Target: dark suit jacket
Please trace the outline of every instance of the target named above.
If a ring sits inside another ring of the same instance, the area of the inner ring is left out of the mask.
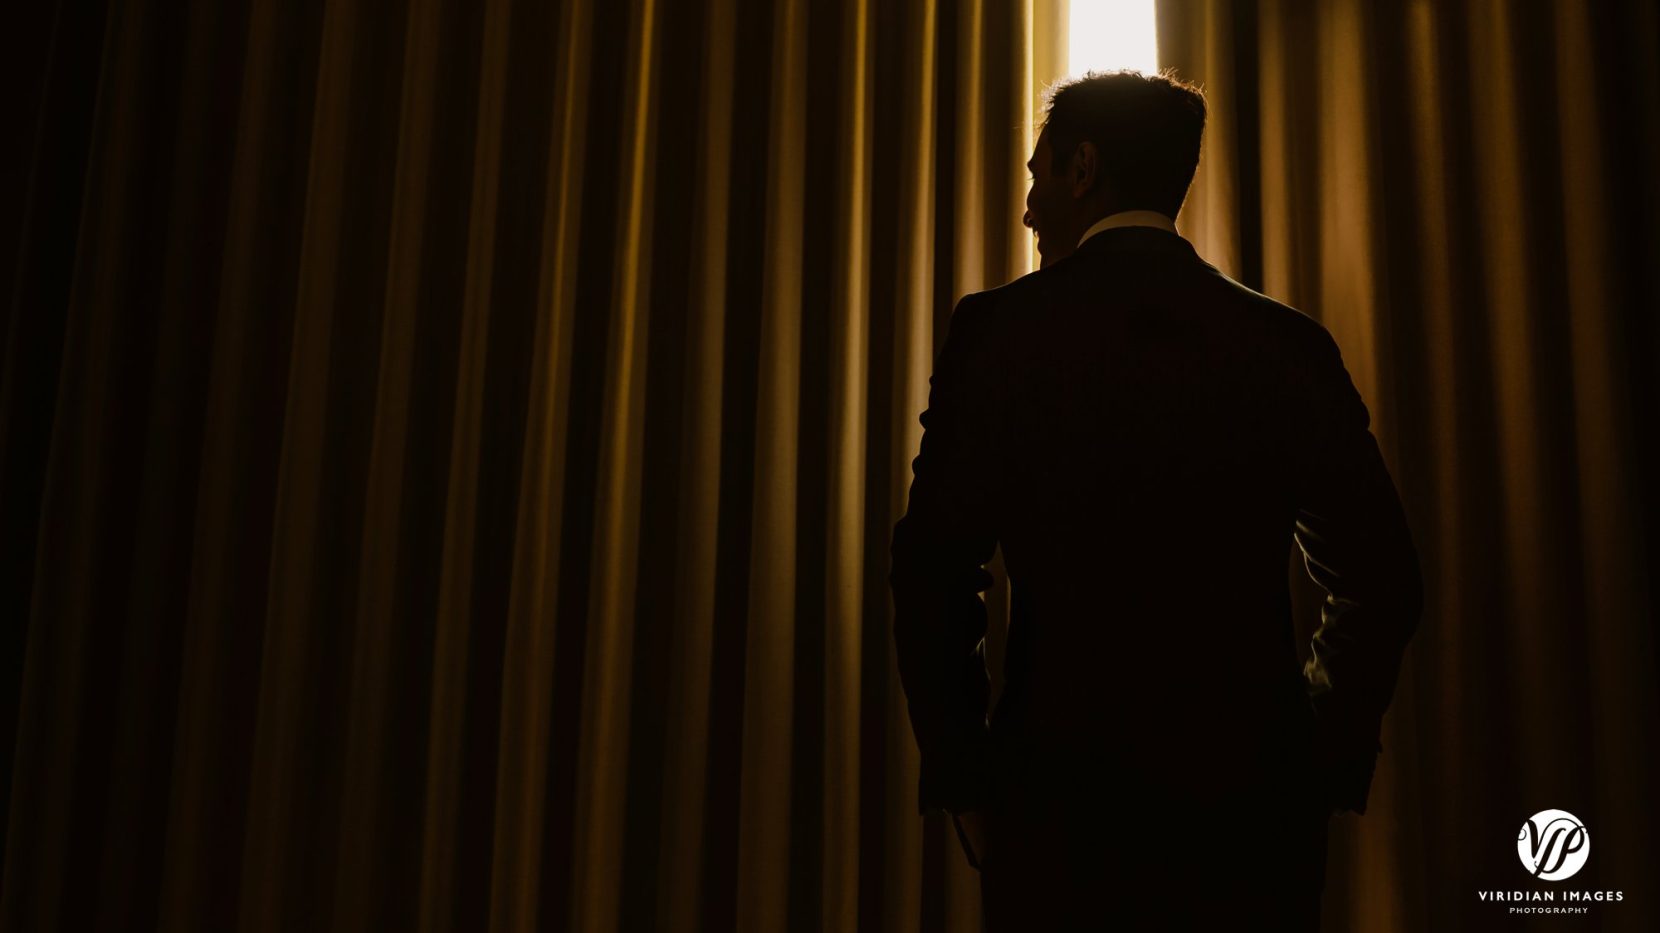
[[[921,755],[919,808],[963,812],[984,807],[1000,794],[1036,806],[1098,799],[1107,786],[1174,804],[1223,802],[1276,786],[1363,813],[1402,655],[1423,608],[1419,566],[1403,510],[1369,427],[1369,416],[1326,329],[1312,318],[1240,285],[1200,259],[1185,239],[1154,227],[1103,230],[1053,266],[958,303],[936,363],[907,512],[893,530],[891,578],[899,669]],[[986,564],[1000,543],[1012,592],[1004,691],[989,718],[984,645]],[[1327,597],[1307,665],[1298,666],[1286,564],[1293,538]]]

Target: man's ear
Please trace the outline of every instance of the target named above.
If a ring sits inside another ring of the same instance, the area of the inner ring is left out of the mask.
[[[1069,173],[1072,184],[1072,193],[1074,198],[1081,198],[1088,194],[1095,184],[1098,165],[1098,151],[1094,143],[1086,140],[1082,142],[1075,148]]]

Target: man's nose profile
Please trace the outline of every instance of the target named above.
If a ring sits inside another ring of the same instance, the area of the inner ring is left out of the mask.
[[[1004,286],[960,299],[936,362],[906,512],[892,532],[895,651],[921,761],[917,808],[950,813],[966,857],[979,871],[988,930],[1070,929],[1097,921],[1105,903],[1185,929],[1317,930],[1325,872],[1327,821],[1334,812],[1365,813],[1382,729],[1404,652],[1423,612],[1419,561],[1400,501],[1336,343],[1320,323],[1233,280],[1200,257],[1174,225],[1197,166],[1207,107],[1198,88],[1167,75],[1091,74],[1053,89],[1030,163],[1033,179],[1021,220],[1036,235],[1044,268]],[[1000,547],[1011,593],[1003,691],[993,710],[984,659],[986,564]],[[1294,542],[1327,598],[1304,664],[1295,648],[1284,556]],[[1232,826],[1250,826],[1253,858],[1219,860],[1216,837]]]

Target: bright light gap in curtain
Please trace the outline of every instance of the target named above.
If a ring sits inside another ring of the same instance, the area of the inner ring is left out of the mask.
[[[1090,70],[1097,71],[1135,69],[1150,73],[1158,69],[1155,0],[1071,0],[1068,21],[1068,74],[1076,76]]]

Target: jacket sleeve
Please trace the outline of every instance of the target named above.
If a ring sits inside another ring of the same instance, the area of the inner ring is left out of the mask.
[[[987,610],[981,594],[993,584],[984,566],[997,546],[990,506],[999,471],[993,429],[998,391],[983,299],[969,295],[955,309],[934,368],[919,453],[912,462],[913,476],[906,513],[893,529],[890,581],[894,602],[894,636],[899,671],[921,760],[918,803],[920,813],[939,807],[955,814],[980,808],[987,798],[989,755],[986,715],[990,689],[984,656]]]
[[[1327,593],[1304,672],[1315,717],[1315,760],[1333,807],[1364,813],[1379,752],[1382,718],[1391,701],[1405,650],[1423,614],[1423,591],[1418,557],[1398,496],[1369,425],[1369,413],[1354,386],[1329,333],[1320,327],[1304,380],[1298,380],[1305,423],[1297,430],[1306,442],[1297,446],[1295,537],[1310,575]]]

